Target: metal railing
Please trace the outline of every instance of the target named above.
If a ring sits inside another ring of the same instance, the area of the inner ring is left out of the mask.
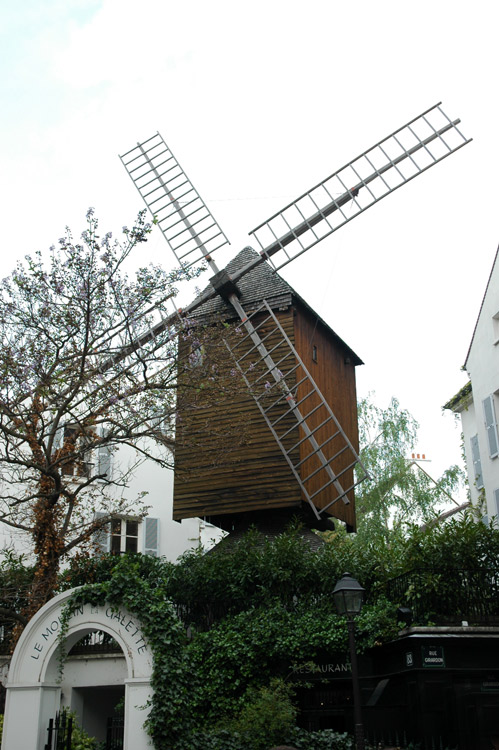
[[[71,750],[71,744],[73,724],[72,717],[67,715],[66,711],[57,712],[55,719],[50,719],[47,731],[48,735],[44,750]]]
[[[103,631],[94,631],[85,636],[72,647],[69,656],[95,654],[118,653],[122,653],[122,650],[118,643],[107,633]]]
[[[387,594],[389,599],[411,609],[414,622],[423,624],[430,621],[435,624],[460,625],[463,620],[471,624],[499,624],[499,574],[496,569],[485,568],[475,569],[429,569],[415,569],[399,576],[387,583]]]

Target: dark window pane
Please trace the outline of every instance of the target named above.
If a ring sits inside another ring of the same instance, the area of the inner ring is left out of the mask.
[[[111,539],[111,553],[114,554],[119,554],[120,552],[120,546],[121,540],[120,536],[112,536]]]
[[[138,522],[129,520],[126,523],[126,535],[129,536],[133,536],[137,537],[138,535]]]
[[[126,540],[126,552],[130,552],[133,553],[137,552],[137,547],[138,549],[137,541],[138,543],[137,537],[127,537]]]

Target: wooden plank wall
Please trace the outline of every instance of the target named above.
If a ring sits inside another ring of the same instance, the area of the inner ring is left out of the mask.
[[[358,432],[355,369],[350,352],[307,310],[297,302],[295,320],[295,346],[301,358],[338,420],[356,450],[358,450]],[[353,491],[347,494],[350,504],[346,505],[339,499],[327,512],[344,521],[355,529],[355,503]],[[338,496],[333,485],[317,496],[316,505],[322,508]],[[333,465],[335,473],[341,472],[352,460],[350,451],[344,453]],[[353,471],[349,470],[339,479],[345,488],[352,485]],[[327,444],[328,456],[334,455],[341,443],[337,440]],[[319,444],[327,439],[331,432],[325,428],[316,434]],[[304,464],[304,473],[308,473],[319,464],[314,458]],[[311,426],[317,426],[321,421],[320,413],[311,416]],[[307,443],[302,443],[300,460],[307,455],[310,450]],[[316,479],[311,479],[312,489],[318,489],[319,480],[324,478],[319,474]],[[312,398],[307,400],[308,411],[316,404]],[[298,394],[300,400],[305,395],[304,388],[300,386]],[[313,346],[316,347],[317,362],[313,358]]]
[[[175,468],[173,518],[177,520],[197,516],[211,516],[277,508],[301,506],[301,491],[288,465],[251,396],[239,396],[223,404],[223,408],[202,408],[189,415],[182,415],[184,440],[177,445],[175,456]],[[216,433],[224,430],[224,425],[239,424],[244,432],[244,443],[226,454],[219,455]],[[278,313],[279,320],[290,339],[294,339],[294,311],[290,308]],[[209,428],[210,423],[217,425],[212,434]],[[201,442],[199,434],[204,428],[206,432]],[[272,338],[267,345],[272,346]]]

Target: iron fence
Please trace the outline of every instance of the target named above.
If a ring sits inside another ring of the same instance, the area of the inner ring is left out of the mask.
[[[124,716],[120,715],[118,716],[113,716],[108,718],[107,723],[106,739],[105,750],[123,750],[124,740]]]
[[[365,739],[369,750],[454,750],[454,747],[450,747],[445,741],[442,736],[428,736],[422,739],[414,740],[409,737],[406,732],[400,732],[388,730],[383,730],[376,732],[365,732]]]
[[[81,655],[98,654],[119,653],[123,653],[120,645],[107,632],[96,630],[86,635],[73,646],[70,651],[68,656]]]
[[[73,725],[72,717],[67,714],[65,710],[57,713],[55,719],[50,719],[47,731],[48,735],[44,750],[71,750],[71,744]]]
[[[429,568],[427,569],[416,569],[401,575],[387,583],[387,594],[389,599],[412,610],[413,620],[422,624],[429,622],[436,624],[453,624],[460,625],[463,620],[471,624],[499,624],[499,575],[495,569],[441,569]]]

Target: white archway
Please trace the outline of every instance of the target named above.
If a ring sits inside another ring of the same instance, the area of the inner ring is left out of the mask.
[[[48,722],[59,709],[61,688],[58,680],[59,652],[59,636],[63,609],[75,589],[56,596],[33,617],[24,630],[13,654],[8,676],[2,750],[13,750],[18,747],[24,750],[39,750],[45,746]],[[87,633],[98,630],[109,633],[119,644],[125,656],[127,672],[125,683],[125,719],[124,750],[145,750],[151,747],[151,742],[143,727],[147,712],[144,707],[151,695],[150,679],[152,668],[152,655],[141,632],[140,622],[124,609],[118,609],[107,604],[96,607],[86,604],[77,607],[70,618],[65,640],[66,652]]]

